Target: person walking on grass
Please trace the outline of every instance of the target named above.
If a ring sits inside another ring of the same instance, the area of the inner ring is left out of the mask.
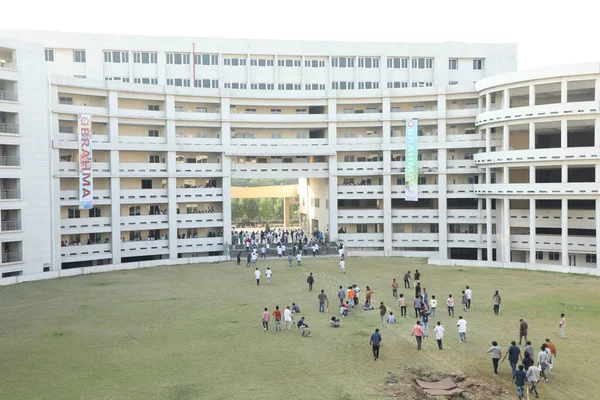
[[[502,360],[503,363],[508,355],[510,365],[512,370],[513,375],[516,372],[517,368],[517,364],[520,359],[522,360],[520,348],[517,346],[515,341],[512,341],[511,344]]]
[[[288,305],[284,311],[284,321],[286,326],[286,330],[288,330],[289,331],[293,323],[293,319],[291,311],[289,306]]]
[[[410,270],[406,272],[404,276],[404,283],[405,289],[410,289],[410,280],[412,280],[411,275],[410,276],[411,272]]]
[[[525,340],[525,342],[527,342],[528,326],[527,322],[522,319],[520,319],[519,336],[519,346],[521,345],[523,337]]]
[[[472,293],[472,291],[469,286],[466,286],[465,294],[467,295],[467,309],[470,309],[471,305]]]
[[[429,295],[426,288],[423,288],[422,296],[423,304],[423,305],[429,309],[430,308],[429,301]]]
[[[421,325],[421,321],[417,320],[416,324],[414,325],[412,329],[411,336],[415,336],[416,338],[417,346],[417,350],[421,350],[423,334],[423,329]]]
[[[321,292],[318,296],[319,304],[319,312],[325,313],[325,304],[327,301],[327,307],[329,303],[329,302],[324,290],[321,290]]]
[[[259,286],[260,282],[261,273],[257,267],[256,267],[254,272],[254,276],[256,280],[257,286],[258,284]]]
[[[464,290],[462,292],[461,300],[461,304],[464,312],[468,311],[467,310],[467,296]]]
[[[418,269],[416,269],[414,275],[414,281],[412,281],[416,284],[420,284],[420,280],[421,274]]]
[[[437,321],[437,324],[434,330],[435,335],[439,350],[443,350],[443,340],[445,328],[446,327],[442,326],[440,321]]]
[[[237,254],[237,261],[236,265],[240,266],[241,264],[241,256],[242,252],[240,250]]]
[[[447,303],[448,315],[454,317],[454,300],[452,296],[452,294],[450,294],[447,300]]]
[[[524,352],[524,356],[522,362],[522,363],[524,366],[525,370],[526,370],[531,366],[535,364],[535,363],[531,355],[528,351],[526,351]],[[533,352],[533,347],[532,350]]]
[[[279,310],[279,306],[277,305],[273,313],[271,314],[274,316],[276,327],[276,332],[282,330],[281,327],[281,311]]]
[[[265,307],[264,310],[262,317],[262,319],[263,331],[268,332],[268,326],[270,318],[270,315],[268,311],[267,307]]]
[[[546,345],[544,343],[541,347],[541,351],[538,353],[537,364],[538,362],[538,367],[540,367],[540,377],[544,379],[546,383],[548,380],[545,373],[548,368],[549,357],[547,352],[544,350],[546,349]]]
[[[374,361],[378,360],[379,356],[380,345],[382,341],[382,337],[380,333],[379,334],[379,329],[375,329],[375,332],[371,335],[369,345],[373,346],[372,347],[373,354],[374,358]]]
[[[267,284],[270,285],[271,283],[272,272],[269,267],[266,271],[265,273]]]
[[[415,312],[415,317],[418,318],[419,318],[420,314],[421,304],[421,298],[418,296],[416,296],[413,301],[413,305]]]
[[[250,267],[251,265],[251,255],[252,254],[248,253],[246,258],[247,260],[246,267]]]
[[[500,296],[498,291],[496,289],[494,296],[493,295],[494,311],[495,315],[499,315],[500,308],[501,302],[501,296]]]
[[[496,341],[492,341],[492,346],[488,349],[487,353],[492,353],[492,362],[494,371],[494,375],[498,376],[498,366],[502,353],[501,349]]]
[[[308,278],[307,276],[307,280],[309,291],[312,291],[314,282],[314,278],[312,274],[312,272],[310,272]]]
[[[565,339],[566,317],[565,319],[565,313],[561,313],[559,325],[559,332],[561,339]]]
[[[346,273],[345,260],[341,259],[339,265],[340,271],[343,275],[344,274]]]
[[[459,316],[459,319],[457,323],[460,340],[461,343],[466,342],[467,324],[468,324],[466,320],[464,320],[462,316]]]
[[[343,306],[344,304],[344,300],[346,295],[346,291],[343,288],[343,286],[339,286],[338,297],[340,301],[340,306]]]
[[[288,265],[288,267],[292,267],[292,265],[293,257],[291,253],[289,253],[287,257]]]
[[[352,286],[349,286],[347,290],[347,297],[349,301],[350,306],[353,308],[356,304],[354,302],[355,294],[354,290]]]
[[[386,326],[385,325],[384,323],[387,311],[387,309],[383,302],[381,302],[379,308],[380,312],[381,322],[382,327]]]
[[[398,304],[400,308],[401,316],[402,317],[407,318],[407,312],[406,299],[405,299],[403,294],[400,294],[399,298],[398,299]]]
[[[421,319],[423,330],[423,335],[426,337],[428,337],[428,330],[429,316],[429,312],[425,309],[424,308],[421,314]]]
[[[515,383],[517,391],[517,395],[519,400],[522,400],[524,396],[524,389],[526,378],[526,372],[525,374],[523,365],[519,365],[519,369],[515,372],[512,379]]]
[[[527,368],[526,375],[526,381],[531,385],[530,388],[530,392],[531,392],[535,393],[535,397],[539,399],[539,394],[537,390],[537,386],[539,382],[540,376],[539,371],[537,367],[533,365],[531,365]]]
[[[399,284],[397,283],[395,278],[394,277],[391,287],[392,285],[392,294],[394,298],[397,298],[397,292]]]
[[[556,347],[548,338],[544,341],[546,342],[546,347],[550,350],[552,361],[552,366],[554,361],[557,355],[556,351]]]
[[[433,318],[435,318],[436,314],[437,303],[436,296],[434,295],[432,295],[432,297],[430,301],[429,302],[430,311],[431,315],[429,315]]]
[[[370,307],[371,303],[371,299],[374,292],[370,288],[368,285],[366,288],[366,296],[365,305],[368,307]]]

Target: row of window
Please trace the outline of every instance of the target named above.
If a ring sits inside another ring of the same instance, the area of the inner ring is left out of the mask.
[[[472,60],[472,66],[473,70],[482,70],[483,68],[483,60],[481,59],[476,59]],[[452,70],[458,70],[458,59],[449,59],[449,69]]]
[[[256,139],[256,133],[252,132],[235,132],[232,136],[233,138],[242,139]],[[297,139],[308,139],[309,137],[309,133],[307,132],[296,132],[295,137]],[[272,139],[279,139],[283,138],[283,134],[280,132],[271,132],[270,135]]]

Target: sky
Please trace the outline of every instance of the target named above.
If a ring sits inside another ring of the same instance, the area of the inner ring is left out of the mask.
[[[428,0],[424,1],[388,0],[303,0],[299,1],[241,0],[180,0],[165,2],[154,0],[78,0],[10,0],[1,2],[2,29],[31,30],[124,34],[264,39],[406,42],[443,42],[516,43],[518,47],[518,69],[526,69],[581,62],[600,62],[600,49],[598,23],[600,4],[597,0],[543,1],[539,0],[445,0]]]

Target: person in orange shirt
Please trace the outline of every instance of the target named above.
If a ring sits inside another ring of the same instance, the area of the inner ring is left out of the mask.
[[[347,297],[349,300],[351,308],[352,307],[354,307],[354,300],[355,294],[353,289],[352,286],[349,286],[347,292]]]
[[[279,306],[276,306],[276,307],[273,313],[272,314],[275,318],[276,327],[276,331],[282,331],[280,323],[281,321],[281,311],[279,310]]]
[[[367,307],[369,307],[371,303],[371,299],[373,292],[368,285],[366,288],[366,303],[365,303]]]
[[[554,361],[557,355],[556,348],[554,344],[548,338],[544,341],[546,342],[546,346],[550,351],[552,356],[552,360],[551,364],[553,368]]]

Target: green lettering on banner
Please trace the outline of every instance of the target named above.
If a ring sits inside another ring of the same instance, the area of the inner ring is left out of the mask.
[[[406,122],[406,138],[405,161],[405,201],[418,201],[418,120],[414,119]]]

